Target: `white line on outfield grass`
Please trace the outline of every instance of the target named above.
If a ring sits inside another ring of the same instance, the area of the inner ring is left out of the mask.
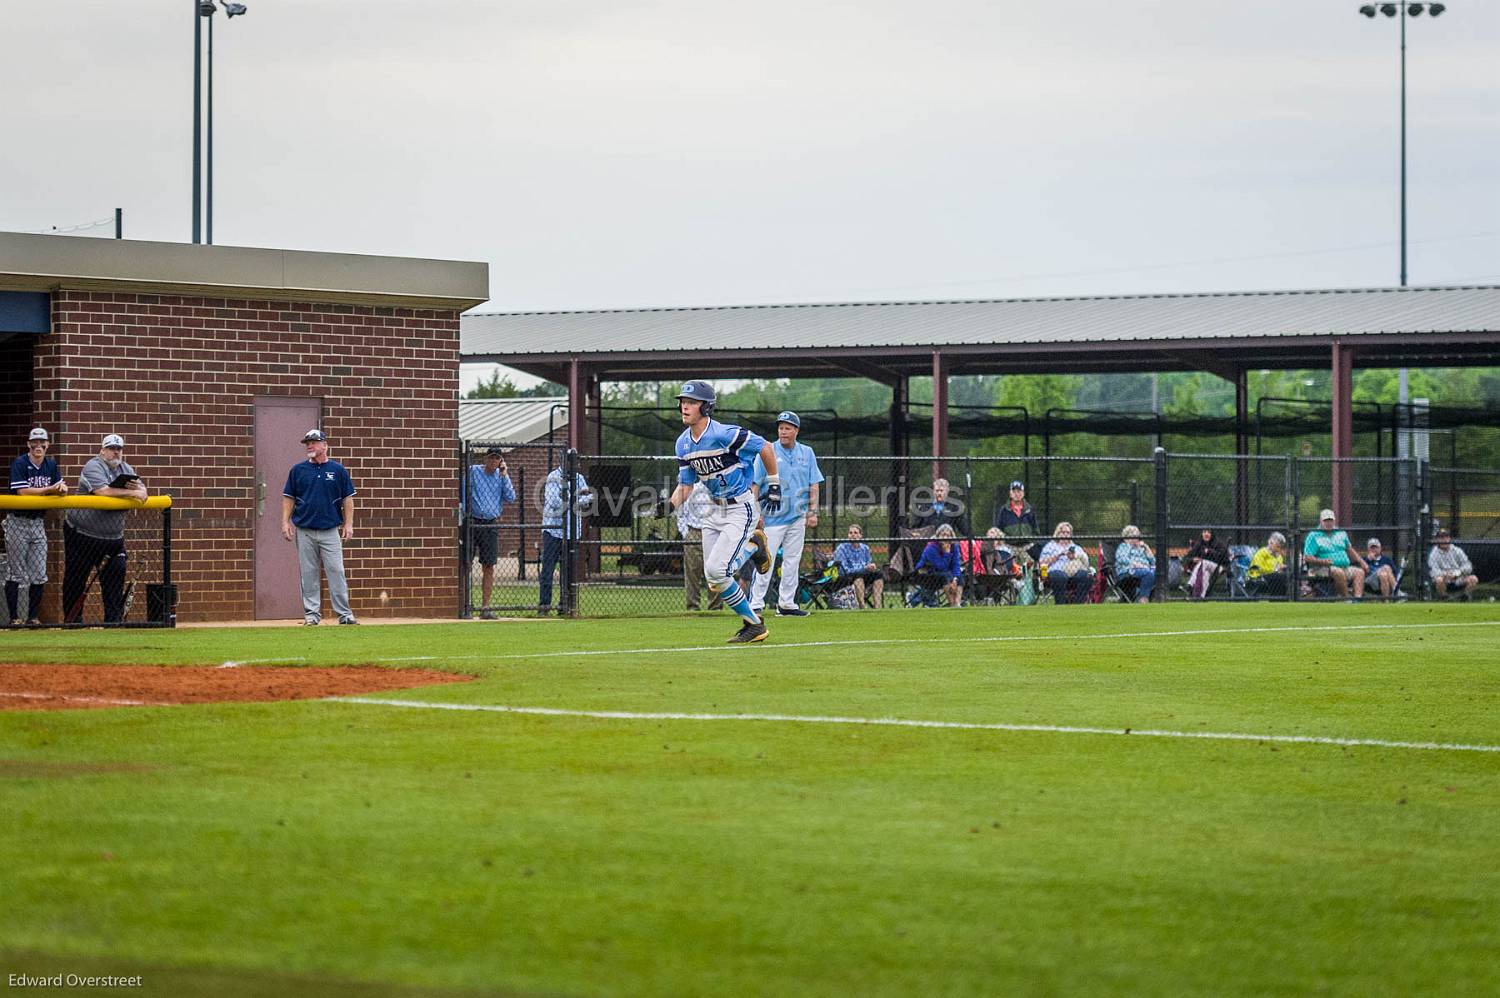
[[[1480,745],[1316,736],[1275,735],[1225,732],[1205,732],[1053,725],[933,721],[891,718],[868,718],[766,714],[729,714],[576,710],[552,708],[431,702],[390,699],[345,697],[331,698],[332,702],[403,708],[502,713],[615,720],[743,721],[873,726],[1119,736],[1373,747],[1414,750],[1500,753],[1500,745]]]
[[[57,694],[52,693],[8,692],[0,692],[0,697],[6,697],[36,700],[59,700],[68,702],[87,703],[114,706],[171,706],[171,704],[143,701]]]
[[[1079,641],[1237,634],[1257,634],[1295,632],[1334,632],[1439,629],[1500,626],[1500,620],[1485,621],[1303,626],[1304,625],[1121,632],[1102,634],[1005,635],[969,637],[858,639],[765,643],[758,646],[764,648],[793,648],[947,644]],[[743,645],[714,644],[716,645],[577,650],[533,653],[409,656],[368,659],[373,662],[395,662],[481,660],[492,661],[546,658],[716,652],[741,652],[747,647]]]

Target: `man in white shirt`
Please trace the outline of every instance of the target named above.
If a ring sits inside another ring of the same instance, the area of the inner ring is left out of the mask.
[[[1429,571],[1438,596],[1445,599],[1456,590],[1466,601],[1478,583],[1471,561],[1462,549],[1453,544],[1450,531],[1444,527],[1437,532],[1435,545],[1428,556]]]

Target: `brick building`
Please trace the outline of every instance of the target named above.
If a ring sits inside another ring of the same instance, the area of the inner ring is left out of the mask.
[[[0,233],[0,437],[7,460],[22,452],[26,429],[39,424],[53,433],[53,455],[71,483],[109,431],[125,435],[128,458],[155,492],[174,497],[173,577],[180,590],[179,620],[299,617],[294,547],[279,537],[280,497],[287,470],[302,457],[301,432],[318,425],[329,434],[331,456],[348,466],[356,483],[356,536],[345,548],[353,609],[360,615],[451,615],[460,601],[455,564],[458,484],[450,459],[458,439],[459,313],[489,298],[486,264]],[[48,574],[61,579],[60,562]]]

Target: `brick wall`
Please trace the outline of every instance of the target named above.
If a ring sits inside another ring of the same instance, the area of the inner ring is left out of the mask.
[[[155,491],[174,496],[173,576],[180,589],[179,619],[248,619],[254,616],[253,565],[253,398],[259,394],[320,398],[333,457],[348,467],[359,490],[357,533],[345,552],[353,610],[359,615],[454,615],[459,601],[455,573],[457,483],[449,456],[457,438],[458,314],[452,311],[136,294],[65,291],[53,295],[53,334],[35,340],[34,417],[56,434],[59,465],[71,482],[107,432],[118,431],[128,439],[127,458]],[[415,480],[410,469],[424,467],[432,474]]]

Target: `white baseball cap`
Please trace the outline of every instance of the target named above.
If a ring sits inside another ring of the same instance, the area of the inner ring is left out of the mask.
[[[1323,509],[1321,512],[1319,517],[1320,521],[1325,520],[1331,520],[1336,519],[1334,511],[1331,509]]]
[[[50,439],[47,431],[44,428],[38,427],[31,430],[27,441],[37,441],[35,440],[47,441]]]
[[[125,444],[123,437],[114,433],[104,436],[101,446],[104,448],[123,448]]]

